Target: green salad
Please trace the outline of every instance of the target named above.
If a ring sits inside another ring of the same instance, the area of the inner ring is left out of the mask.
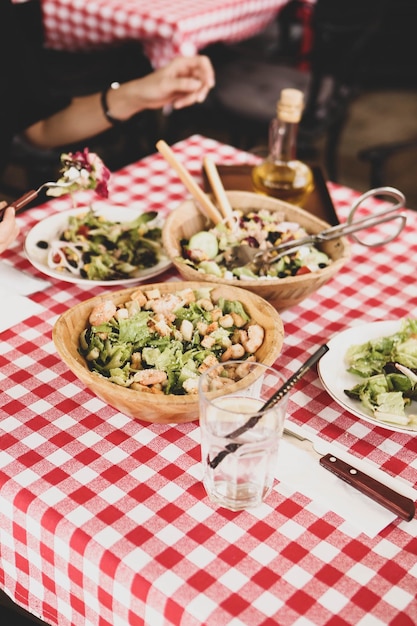
[[[83,330],[79,338],[79,351],[85,358],[90,369],[116,384],[134,389],[166,394],[184,395],[197,393],[198,379],[205,370],[226,360],[256,360],[255,353],[264,341],[264,329],[250,318],[241,302],[222,298],[212,299],[212,288],[197,290],[189,288],[172,293],[161,293],[158,288],[134,290],[129,300],[117,307],[110,298],[103,300],[90,314],[88,327]]]
[[[207,230],[195,233],[190,239],[181,241],[182,256],[184,263],[193,267],[200,272],[223,278],[241,280],[284,278],[317,271],[331,264],[331,258],[312,244],[300,246],[295,252],[274,258],[275,253],[271,252],[271,261],[268,265],[249,263],[242,265],[235,260],[234,249],[241,244],[247,245],[257,251],[266,253],[279,244],[296,242],[309,234],[299,223],[284,220],[281,212],[262,209],[250,211],[245,214],[237,210],[233,211],[234,223],[231,229],[224,221]]]
[[[363,407],[376,419],[385,422],[403,426],[417,427],[417,413],[405,412],[406,407],[410,407],[412,402],[417,400],[417,320],[411,319],[406,319],[401,322],[400,329],[392,335],[370,340],[364,344],[350,346],[345,356],[348,371],[363,380],[352,388],[344,391],[347,396],[362,403]]]
[[[48,243],[48,266],[57,271],[67,272],[91,280],[107,281],[134,278],[138,271],[154,267],[162,259],[161,229],[157,222],[157,212],[144,212],[135,219],[128,222],[110,221],[90,209],[85,212],[70,216],[67,225],[58,238]]]

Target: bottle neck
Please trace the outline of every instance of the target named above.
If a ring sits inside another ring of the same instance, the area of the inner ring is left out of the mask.
[[[274,118],[271,123],[269,134],[269,148],[270,160],[285,162],[295,160],[296,156],[297,143],[298,123],[281,121],[279,118]]]

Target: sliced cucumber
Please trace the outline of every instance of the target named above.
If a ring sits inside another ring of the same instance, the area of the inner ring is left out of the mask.
[[[202,231],[193,235],[190,239],[188,245],[189,250],[197,250],[201,251],[206,255],[208,259],[212,259],[216,257],[218,253],[218,244],[217,237],[213,233]]]
[[[212,260],[208,260],[200,263],[198,267],[201,270],[205,273],[214,275],[218,277],[222,277],[222,273],[221,269],[217,263]]]

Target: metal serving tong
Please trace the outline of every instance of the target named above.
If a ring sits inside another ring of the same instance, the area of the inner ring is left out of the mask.
[[[55,187],[64,188],[69,187],[75,181],[66,181],[64,182],[47,182],[41,185],[38,189],[34,190],[30,190],[20,197],[12,202],[2,209],[0,209],[0,222],[2,221],[5,211],[8,206],[13,206],[16,213],[24,208],[28,204],[33,200],[38,197],[39,193],[46,188],[57,188]]]
[[[349,235],[363,246],[372,247],[381,246],[395,239],[404,228],[406,221],[406,215],[404,211],[398,212],[405,205],[405,196],[397,189],[390,187],[382,187],[369,190],[359,197],[357,201],[353,204],[348,217],[345,223],[331,227],[322,231],[297,240],[288,241],[271,248],[262,251],[247,244],[243,244],[233,247],[231,251],[231,264],[238,266],[251,264],[257,267],[267,266],[277,261],[282,257],[294,253],[302,246],[310,244],[319,244]],[[362,218],[354,220],[355,213],[367,198],[380,196],[387,197],[394,199],[389,206],[377,212]],[[369,242],[360,239],[354,233],[371,228],[389,221],[397,222],[397,229],[386,237]]]

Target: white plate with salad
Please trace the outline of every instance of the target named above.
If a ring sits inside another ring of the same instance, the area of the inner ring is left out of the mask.
[[[131,285],[156,276],[166,271],[171,264],[162,247],[161,236],[163,221],[160,215],[155,212],[145,212],[126,207],[112,205],[101,202],[89,207],[82,207],[60,212],[42,220],[29,231],[25,241],[25,252],[33,266],[48,276],[72,283],[94,286]],[[62,240],[64,231],[67,231],[66,240]]]
[[[378,383],[378,392],[386,393],[379,385],[383,379],[373,378],[366,389],[364,385],[372,378],[378,375],[372,371],[366,371],[366,364],[359,375],[348,370],[355,359],[361,359],[362,364],[369,360],[369,351],[375,351],[375,345],[383,354],[393,340],[396,346],[394,358],[395,362],[405,361],[409,369],[416,369],[417,359],[417,320],[391,320],[374,322],[363,325],[350,327],[330,339],[327,343],[329,350],[318,362],[318,372],[321,382],[328,393],[341,407],[357,417],[370,423],[392,431],[417,434],[417,402],[415,398],[401,410],[401,397],[405,395],[397,387],[388,393],[392,395],[377,396],[381,404],[376,407],[371,404],[369,396]],[[346,394],[344,390],[353,390],[357,385],[361,386],[361,397],[354,398]],[[408,376],[399,377],[402,373],[391,367],[390,371],[395,373],[395,380],[408,380]],[[408,381],[411,387],[417,387],[417,383]],[[404,332],[403,325],[411,324]],[[356,370],[360,371],[360,363]],[[383,340],[381,345],[379,340]]]

